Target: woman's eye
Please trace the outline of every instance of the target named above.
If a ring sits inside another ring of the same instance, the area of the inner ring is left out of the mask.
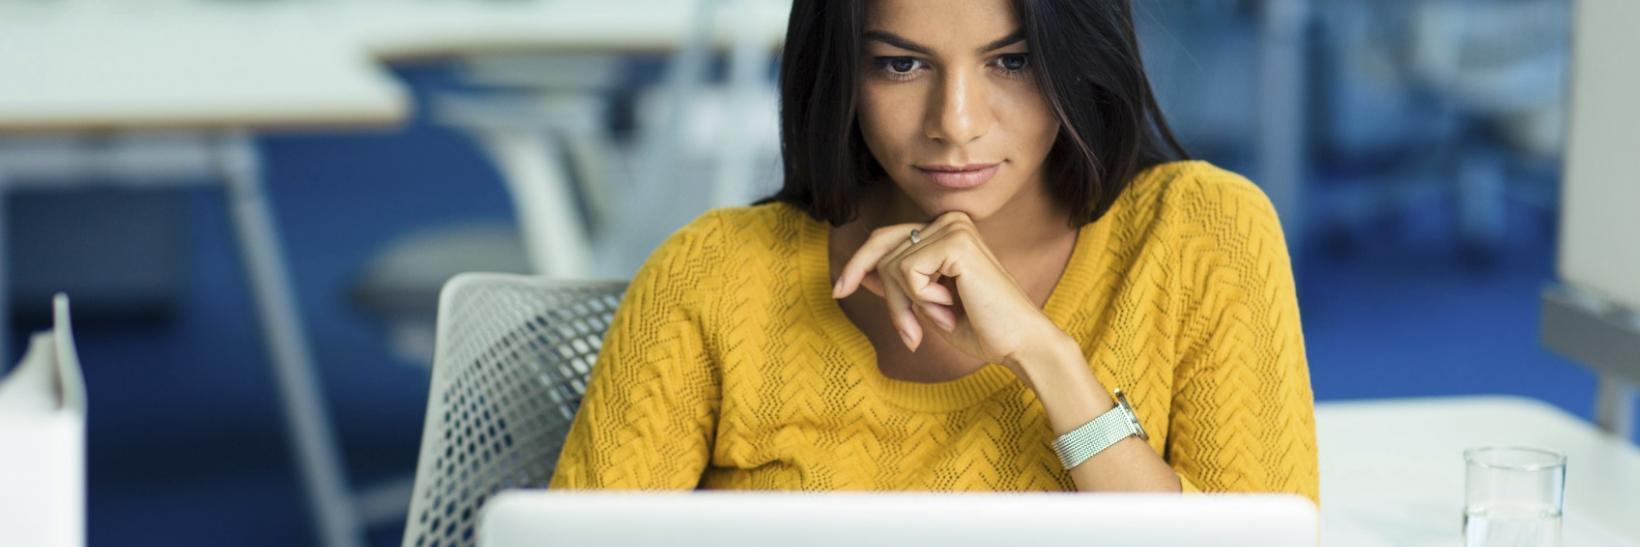
[[[909,73],[917,68],[918,61],[914,59],[905,57],[889,57],[878,60],[881,66],[890,72],[897,74],[905,74]]]
[[[998,57],[998,65],[1005,70],[1012,72],[1016,72],[1026,69],[1029,64],[1027,55],[1023,54],[1011,54]]]

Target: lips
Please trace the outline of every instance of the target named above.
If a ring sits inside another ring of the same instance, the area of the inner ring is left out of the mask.
[[[987,163],[985,164],[949,165],[915,165],[915,169],[937,185],[947,189],[956,190],[971,189],[982,185],[993,177],[998,170],[1000,163]]]

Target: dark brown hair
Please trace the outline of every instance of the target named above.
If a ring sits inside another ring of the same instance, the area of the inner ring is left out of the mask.
[[[1062,126],[1045,164],[1051,196],[1070,210],[1074,226],[1098,220],[1137,173],[1157,163],[1189,156],[1170,131],[1155,99],[1141,61],[1128,0],[1014,0],[1025,35],[1036,84]],[[866,0],[795,0],[792,5],[779,75],[781,139],[784,181],[781,190],[757,203],[778,201],[792,204],[816,218],[838,226],[855,218],[863,188],[886,180],[886,173],[868,151],[857,120],[858,92]]]

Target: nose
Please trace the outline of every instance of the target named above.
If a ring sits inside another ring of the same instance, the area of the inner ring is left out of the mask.
[[[960,147],[976,140],[989,131],[994,120],[988,102],[987,82],[983,76],[966,70],[946,71],[938,86],[934,89],[925,118],[925,135],[931,139]]]

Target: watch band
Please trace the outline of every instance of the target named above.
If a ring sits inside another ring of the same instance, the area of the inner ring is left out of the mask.
[[[1119,389],[1114,392],[1117,405],[1110,410],[1081,426],[1062,435],[1053,442],[1053,447],[1065,469],[1072,469],[1118,442],[1131,436],[1146,437],[1123,393]]]

